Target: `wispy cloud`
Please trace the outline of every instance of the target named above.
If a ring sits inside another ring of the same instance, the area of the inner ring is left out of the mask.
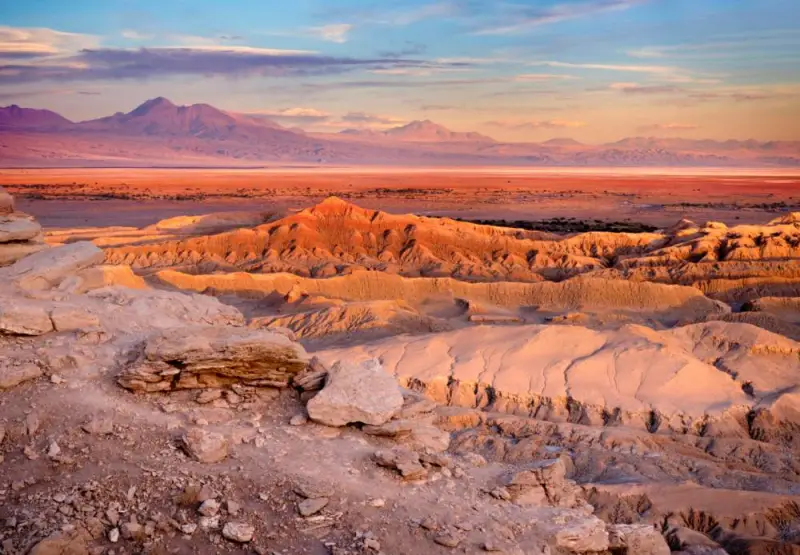
[[[557,68],[600,70],[618,72],[627,72],[657,74],[669,74],[679,72],[679,68],[670,66],[654,65],[607,64],[603,63],[575,63],[555,61],[536,61],[526,64],[530,66],[543,66]]]
[[[323,18],[334,17],[343,17],[355,21],[359,24],[374,25],[407,26],[427,19],[451,17],[461,14],[465,4],[464,0],[441,0],[418,6],[406,8],[402,7],[393,7],[383,2],[377,3],[371,7],[347,10],[340,7],[332,8],[324,11],[320,14]]]
[[[684,89],[676,86],[668,85],[642,85],[635,83],[614,83],[609,86],[611,89],[620,91],[625,94],[638,95],[653,95],[674,94],[684,92]]]
[[[46,28],[23,28],[4,26],[0,26],[0,59],[38,57],[62,55],[84,48],[91,48],[100,44],[99,38],[93,35],[62,32]]]
[[[330,24],[318,27],[312,27],[308,29],[307,33],[323,40],[336,43],[345,43],[348,39],[348,35],[353,28],[353,24],[338,23],[340,24]]]
[[[122,37],[129,40],[142,41],[147,40],[151,40],[156,37],[151,34],[144,33],[134,30],[124,30],[120,33]]]
[[[580,128],[588,125],[583,121],[560,120],[534,120],[532,121],[493,121],[485,122],[485,125],[509,129],[522,130],[560,129],[571,128]]]
[[[655,123],[657,124],[652,124],[640,126],[638,129],[643,132],[670,132],[691,131],[700,128],[697,125],[680,123]]]
[[[541,82],[565,80],[571,80],[578,79],[578,77],[562,74],[538,73],[529,74],[519,74],[514,77],[514,81],[525,82]]]
[[[564,3],[549,7],[545,7],[514,5],[507,9],[499,22],[482,27],[475,32],[479,35],[503,35],[524,33],[542,25],[554,24],[576,19],[597,15],[608,12],[624,11],[647,2],[649,0],[588,0],[590,1]]]
[[[461,64],[444,64],[407,58],[360,58],[323,55],[313,51],[280,49],[227,44],[221,42],[235,39],[227,37],[198,37],[192,36],[172,37],[178,45],[134,49],[120,48],[100,48],[97,37],[64,33],[48,29],[21,29],[2,27],[0,31],[0,61],[0,81],[0,85],[41,81],[85,81],[127,79],[144,79],[182,75],[211,76],[234,76],[263,75],[278,76],[335,74],[359,70],[432,69],[465,66]],[[342,29],[330,31],[334,39]]]
[[[302,107],[292,107],[278,110],[260,110],[247,112],[248,115],[259,116],[294,125],[303,124],[315,123],[327,120],[333,115],[328,112],[314,108]]]

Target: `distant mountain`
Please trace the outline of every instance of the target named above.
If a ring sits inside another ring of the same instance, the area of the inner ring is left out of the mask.
[[[385,138],[396,141],[422,143],[452,143],[459,142],[492,143],[496,141],[492,138],[475,132],[454,132],[441,125],[428,120],[421,121],[417,120],[403,126],[396,127],[385,131],[350,129],[343,130],[339,134],[365,138]]]
[[[178,106],[165,98],[159,97],[147,101],[128,113],[119,113],[106,117],[82,122],[77,124],[82,131],[96,131],[148,136],[175,137],[187,136],[212,139],[251,138],[277,131],[285,134],[284,139],[293,134],[270,120],[248,115],[225,112],[207,104],[196,104],[188,106]]]
[[[569,138],[555,138],[542,143],[503,143],[475,132],[455,132],[428,120],[414,122],[388,130],[346,130],[339,133],[307,133],[299,128],[288,129],[262,116],[223,111],[207,104],[178,106],[160,97],[145,102],[131,111],[75,124],[52,111],[27,109],[15,105],[0,109],[0,165],[37,167],[66,165],[75,166],[113,165],[118,166],[230,165],[309,164],[437,166],[482,165],[577,167],[627,166],[698,167],[724,166],[741,167],[800,167],[800,141],[738,141],[690,140],[678,138],[634,137],[603,145],[586,145]]]
[[[17,105],[11,105],[7,107],[0,107],[0,127],[4,128],[27,129],[41,129],[63,127],[69,126],[74,123],[51,110],[23,108]]]
[[[552,138],[542,143],[543,145],[550,146],[572,147],[574,146],[578,147],[580,146],[584,146],[584,144],[574,139],[570,138]]]

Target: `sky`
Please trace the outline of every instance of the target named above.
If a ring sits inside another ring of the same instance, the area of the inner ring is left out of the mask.
[[[164,96],[178,104],[208,103],[225,110],[265,115],[281,124],[324,133],[348,128],[384,129],[427,118],[457,131],[477,131],[503,141],[537,141],[566,136],[592,144],[634,136],[680,137],[717,139],[800,140],[800,0],[291,0],[27,0],[20,2],[0,0],[0,104],[52,109],[75,121],[129,111],[149,98]]]

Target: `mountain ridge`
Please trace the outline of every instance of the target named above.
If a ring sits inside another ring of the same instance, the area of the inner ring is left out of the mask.
[[[180,107],[162,96],[147,100],[129,112],[73,123],[56,112],[9,106],[0,108],[0,142],[4,155],[1,164],[28,166],[112,162],[116,164],[176,164],[186,162],[214,165],[264,162],[429,165],[507,165],[530,166],[673,166],[677,167],[710,166],[755,166],[800,167],[800,141],[711,140],[647,137],[630,137],[606,144],[588,145],[567,137],[558,137],[539,143],[515,143],[501,142],[476,132],[456,132],[429,120],[418,120],[386,130],[351,129],[331,134],[307,132],[299,127],[286,128],[266,118],[222,110],[204,102]]]

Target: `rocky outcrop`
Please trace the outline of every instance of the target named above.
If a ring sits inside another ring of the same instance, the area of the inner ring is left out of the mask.
[[[557,458],[538,462],[526,469],[514,473],[508,477],[504,485],[514,502],[521,505],[548,505],[567,508],[584,508],[588,506],[585,500],[581,489],[571,480],[567,479],[567,470],[564,458]]]
[[[25,290],[39,290],[57,287],[67,278],[74,275],[84,269],[102,262],[104,256],[102,251],[90,242],[80,242],[41,251],[26,257],[12,266],[0,270],[0,279],[5,280]]]
[[[220,387],[234,383],[258,386],[286,387],[294,375],[305,369],[308,363],[308,357],[304,349],[281,334],[260,330],[253,330],[241,328],[190,327],[170,330],[154,334],[146,340],[141,358],[123,370],[118,379],[119,384],[128,389],[147,392],[214,387]]]
[[[329,370],[325,385],[321,391],[307,403],[308,417],[317,422],[331,426],[344,426],[351,423],[364,423],[378,426],[387,423],[403,406],[403,396],[395,379],[385,371],[378,360],[372,359],[355,365],[347,361],[339,361]]]
[[[13,198],[0,186],[0,267],[9,265],[29,255],[47,248],[41,227],[31,216],[15,211]]]

